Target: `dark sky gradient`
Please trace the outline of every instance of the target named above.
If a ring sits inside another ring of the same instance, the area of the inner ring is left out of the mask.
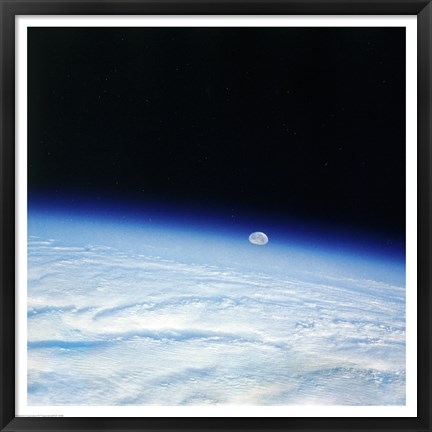
[[[29,194],[47,191],[61,195],[71,191],[76,195],[130,196],[143,201],[157,199],[173,205],[202,207],[219,206],[233,212],[259,211],[310,219],[320,223],[380,230],[403,238],[405,230],[405,29],[399,28],[291,28],[240,29],[178,28],[125,29],[31,28],[29,32],[29,121],[28,126]]]

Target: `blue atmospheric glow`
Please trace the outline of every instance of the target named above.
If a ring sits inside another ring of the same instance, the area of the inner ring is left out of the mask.
[[[225,262],[243,267],[252,261],[254,269],[258,264],[264,270],[283,272],[288,260],[290,270],[294,267],[308,268],[310,272],[331,271],[343,271],[353,276],[378,278],[405,286],[405,250],[403,245],[390,244],[381,238],[356,230],[349,232],[317,226],[306,226],[298,221],[292,220],[284,222],[261,215],[254,214],[243,216],[241,221],[234,224],[223,212],[168,207],[158,204],[143,206],[120,202],[54,199],[50,195],[29,201],[28,227],[30,235],[33,230],[48,236],[55,237],[66,230],[70,233],[69,240],[78,243],[96,243],[143,252],[156,245],[168,257],[176,259],[181,255],[186,261],[193,260],[208,264]],[[265,231],[270,240],[263,250],[258,250],[246,241],[251,231]]]

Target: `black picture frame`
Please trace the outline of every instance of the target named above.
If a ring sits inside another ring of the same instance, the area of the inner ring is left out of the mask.
[[[28,0],[0,0],[1,64],[1,114],[0,123],[1,133],[0,156],[1,165],[0,260],[1,287],[0,294],[1,315],[0,398],[0,430],[5,431],[67,430],[72,431],[109,430],[127,431],[138,430],[234,430],[238,429],[259,430],[281,429],[295,431],[319,430],[370,431],[431,431],[431,383],[431,281],[431,186],[430,171],[432,164],[431,156],[432,74],[432,5],[430,0],[269,0],[239,0],[223,1],[189,0],[102,0],[98,1]],[[206,15],[210,14],[253,15],[417,15],[418,21],[418,224],[418,413],[416,418],[194,418],[45,418],[15,417],[15,170],[15,15],[132,15],[166,14],[179,15]]]

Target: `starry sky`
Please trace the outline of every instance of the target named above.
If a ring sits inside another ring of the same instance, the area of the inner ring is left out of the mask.
[[[155,199],[173,206],[226,209],[232,215],[258,211],[310,220],[316,223],[356,227],[385,232],[400,238],[405,234],[405,28],[30,28],[28,35],[28,195],[39,194],[127,197],[144,202]]]

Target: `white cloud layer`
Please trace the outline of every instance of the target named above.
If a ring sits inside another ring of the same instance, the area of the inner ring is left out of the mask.
[[[405,405],[405,288],[388,283],[322,270],[319,274],[288,266],[278,272],[255,270],[243,270],[238,266],[189,262],[185,259],[165,259],[157,255],[158,242],[149,242],[141,253],[105,245],[73,244],[61,240],[32,236],[29,240],[28,265],[28,405],[193,405],[216,404],[278,405],[305,404],[328,405]]]

